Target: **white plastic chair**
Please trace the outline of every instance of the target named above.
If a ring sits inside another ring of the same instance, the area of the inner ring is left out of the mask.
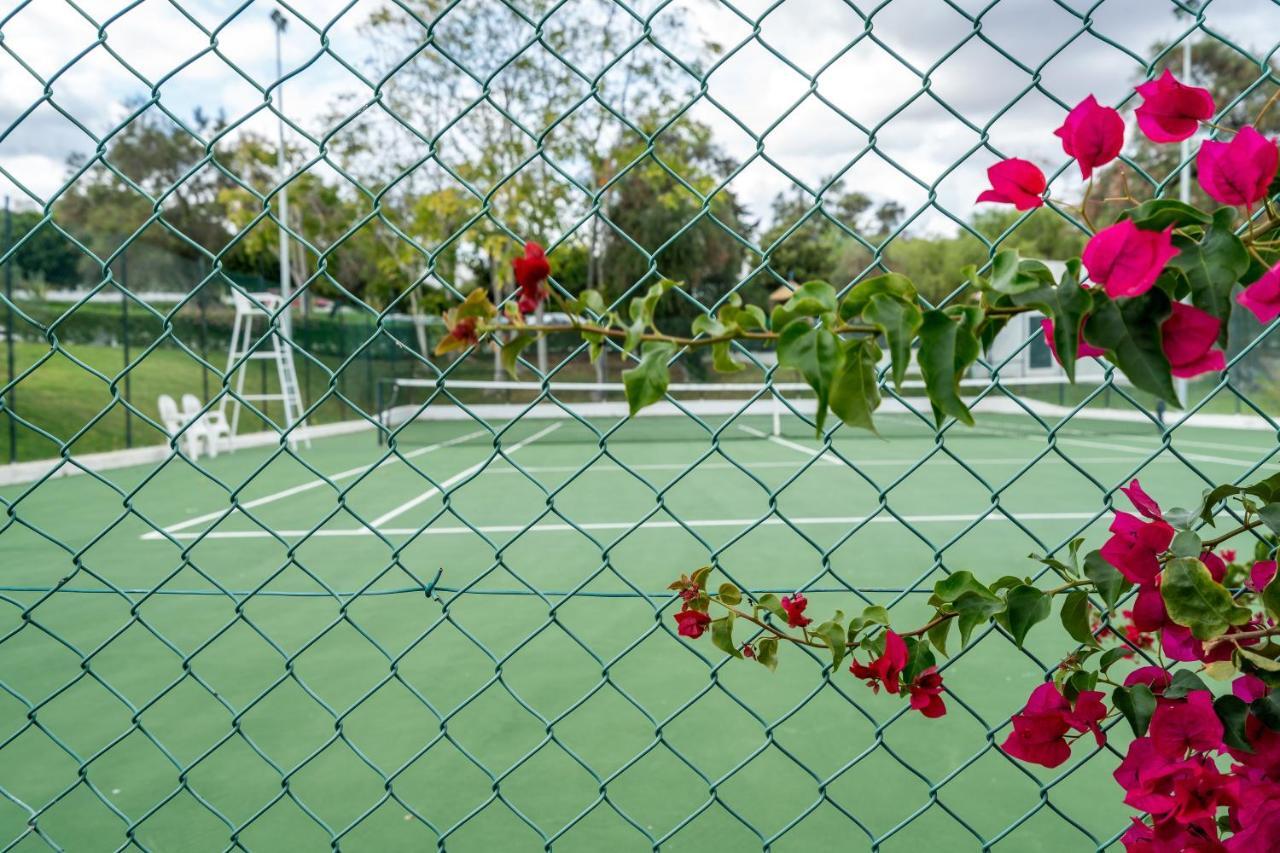
[[[170,437],[174,438],[180,436],[187,455],[192,459],[196,459],[199,455],[201,438],[200,431],[193,428],[184,430],[188,421],[183,415],[174,399],[166,394],[160,394],[157,399],[158,412],[163,426]]]
[[[182,395],[182,415],[187,423],[193,424],[192,428],[205,443],[206,451],[210,457],[217,457],[219,448],[219,442],[225,439],[229,448],[231,443],[231,435],[229,426],[223,412],[216,410],[203,412],[203,406],[195,395],[188,393]]]

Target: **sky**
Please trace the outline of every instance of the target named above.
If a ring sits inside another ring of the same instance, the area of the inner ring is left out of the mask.
[[[1052,131],[1061,123],[1065,108],[1092,93],[1105,103],[1120,103],[1132,89],[1154,44],[1177,38],[1191,23],[1175,17],[1173,0],[903,0],[789,0],[775,6],[776,0],[677,0],[658,15],[687,14],[680,35],[687,43],[717,42],[724,50],[718,61],[705,51],[703,63],[718,62],[688,115],[712,126],[716,142],[736,164],[750,163],[728,183],[756,219],[767,220],[770,199],[796,181],[810,185],[843,169],[847,187],[924,212],[912,225],[916,231],[944,233],[953,227],[943,211],[965,219],[997,154],[1030,158],[1051,171],[1067,162]],[[128,104],[153,94],[176,115],[187,120],[195,109],[224,114],[244,131],[275,134],[275,117],[261,106],[277,94],[272,3],[216,0],[79,0],[78,9],[61,0],[8,1],[0,26],[0,190],[28,208],[49,198],[66,179],[68,155],[92,155],[99,137],[130,116]],[[371,90],[332,55],[365,73],[386,59],[363,26],[382,0],[295,0],[285,8],[290,22],[283,41],[287,117],[318,136],[332,120],[333,104],[345,94],[365,103]],[[1204,27],[1263,56],[1280,46],[1280,1],[1208,0]],[[496,0],[462,0],[450,15],[511,14]],[[563,14],[596,14],[609,0],[570,0]],[[1067,171],[1053,186],[1058,196],[1079,195],[1079,183]],[[642,15],[658,0],[632,0]],[[987,6],[975,38],[974,16]],[[1031,69],[1034,77],[994,47]],[[513,32],[527,26],[512,19]]]

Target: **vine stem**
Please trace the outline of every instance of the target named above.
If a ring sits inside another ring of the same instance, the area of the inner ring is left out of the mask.
[[[595,334],[613,338],[625,338],[629,335],[626,330],[592,324],[549,324],[495,325],[485,324],[478,329],[486,333],[506,331],[522,332]],[[642,341],[661,341],[684,347],[702,347],[742,339],[774,341],[780,336],[775,332],[754,332],[741,330],[730,334],[694,338],[670,335],[658,332],[643,333],[637,337]],[[832,330],[836,334],[879,334],[879,328],[868,324],[844,324]]]

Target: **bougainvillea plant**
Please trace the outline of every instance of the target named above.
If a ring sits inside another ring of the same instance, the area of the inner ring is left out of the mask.
[[[1128,805],[1140,813],[1122,839],[1128,851],[1280,851],[1280,586],[1274,560],[1280,526],[1280,474],[1250,486],[1226,485],[1206,491],[1195,508],[1165,510],[1135,481],[1123,489],[1136,512],[1116,511],[1106,543],[1085,553],[1083,538],[1070,542],[1063,557],[1041,556],[1035,574],[1055,577],[1054,586],[1039,587],[1034,576],[1007,576],[986,584],[967,571],[955,571],[935,584],[925,624],[902,631],[879,605],[814,623],[805,595],[750,594],[727,582],[711,588],[709,566],[674,581],[676,633],[694,641],[706,635],[723,653],[774,669],[785,644],[819,649],[873,690],[902,697],[926,718],[947,714],[940,660],[955,637],[965,646],[976,628],[994,622],[1018,645],[1056,608],[1074,647],[1014,717],[1001,749],[1015,760],[1054,768],[1069,760],[1080,737],[1097,750],[1111,738],[1126,755],[1114,775]],[[1195,160],[1200,187],[1219,207],[1210,211],[1170,199],[1106,199],[1117,206],[1112,224],[1095,229],[1088,213],[1094,174],[1121,157],[1127,125],[1120,113],[1090,97],[1071,110],[1056,135],[1089,184],[1077,213],[1094,235],[1057,278],[1046,263],[1001,250],[984,269],[964,269],[968,292],[942,308],[926,303],[905,276],[889,273],[860,281],[842,293],[821,280],[802,284],[770,316],[730,294],[712,315],[698,316],[687,335],[671,335],[655,325],[655,308],[673,284],[662,280],[631,300],[624,315],[591,290],[568,299],[551,286],[552,269],[543,248],[532,242],[512,264],[517,294],[498,308],[480,288],[447,315],[441,353],[493,342],[514,375],[519,354],[542,334],[576,332],[596,356],[609,338],[637,363],[622,375],[632,413],[666,396],[670,363],[686,350],[710,346],[717,371],[741,371],[733,346],[748,339],[776,346],[779,367],[796,370],[816,394],[816,429],[823,434],[829,413],[851,426],[873,429],[882,379],[901,385],[915,361],[939,426],[948,418],[974,423],[959,383],[1013,315],[1038,311],[1045,341],[1072,381],[1078,358],[1104,358],[1140,389],[1179,406],[1173,380],[1224,370],[1230,312],[1237,303],[1265,324],[1280,318],[1280,213],[1275,204],[1280,148],[1249,125],[1235,131],[1209,123],[1217,111],[1208,91],[1184,84],[1168,72],[1138,87],[1137,127],[1154,143],[1178,143],[1210,127]],[[1049,203],[1046,174],[1028,159],[1009,158],[993,165],[978,201],[1029,211]],[[550,298],[567,320],[561,323],[531,323],[526,319]],[[1250,559],[1223,546],[1246,534],[1256,542]],[[1204,537],[1223,512],[1234,518],[1233,528]],[[734,638],[739,624],[750,623],[749,637]]]

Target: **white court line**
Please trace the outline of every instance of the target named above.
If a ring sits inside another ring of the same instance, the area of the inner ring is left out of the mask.
[[[517,468],[496,468],[489,472],[498,475],[508,475],[526,472],[531,474],[554,473],[571,473],[580,471],[584,474],[605,474],[614,475],[628,471],[682,471],[691,467],[688,463],[654,463],[650,464],[629,464],[624,468],[593,464],[584,471],[581,466],[532,466]],[[917,464],[920,458],[907,459],[879,459],[856,462],[858,467],[897,466]],[[743,462],[741,468],[751,471],[756,469],[775,468],[795,469],[798,463],[785,461],[759,462]],[[1006,458],[966,458],[967,462],[976,464],[999,465],[1026,465],[1027,459]],[[1131,461],[1131,456],[1072,457],[1072,461],[1084,463],[1122,463]],[[740,470],[739,466],[728,463],[702,463],[692,467],[694,473],[707,470]],[[1050,456],[1035,464],[1066,464],[1065,460],[1055,456]],[[1164,462],[1177,462],[1167,457],[1161,457],[1155,461]]]
[[[1057,438],[1057,442],[1063,442],[1090,447],[1103,448],[1113,450],[1129,450],[1142,455],[1149,455],[1153,452],[1163,448],[1142,448],[1118,444],[1067,438]],[[1190,460],[1244,466],[1252,465],[1257,460],[1246,460],[1178,451],[1180,455]],[[1034,441],[1041,440],[1036,437],[1026,436],[1028,440]]]
[[[746,425],[740,424],[739,429],[758,438],[764,438],[775,444],[803,453],[811,458],[817,457],[822,461],[836,465],[844,465],[845,463],[825,449],[820,451],[780,437],[768,434]]]
[[[401,456],[393,456],[374,465],[370,464],[349,469],[328,476],[327,480],[317,479],[246,502],[237,504],[235,509],[245,509],[254,508],[305,492],[326,485],[328,481],[338,481],[352,478],[364,473],[375,467],[379,468],[401,462]],[[402,454],[403,458],[413,458],[487,434],[487,430],[479,430]],[[171,533],[185,529],[201,523],[221,518],[228,512],[224,509],[195,517],[164,528],[164,532]],[[153,531],[143,535],[143,539],[156,539],[163,538],[161,533]]]
[[[685,526],[696,528],[775,526],[789,524],[850,526],[863,523],[876,524],[899,524],[903,521],[918,524],[972,522],[976,519],[972,514],[909,515],[900,518],[885,513],[873,517],[861,516],[833,517],[801,517],[785,520],[775,517],[762,520],[752,518],[691,520],[683,523],[665,520],[649,520],[639,524],[632,522],[613,522],[583,523],[575,526],[561,523],[537,524],[528,529],[527,533],[559,533],[579,530],[592,531],[609,531],[639,529],[670,529]],[[259,529],[243,531],[213,531],[206,533],[181,533],[174,537],[180,539],[227,539],[327,537],[357,537],[374,535],[374,530],[367,528],[350,529],[294,530],[267,531]],[[490,525],[471,527],[429,527],[421,531],[414,528],[381,528],[377,532],[383,535],[464,535],[478,531],[483,534],[514,533],[526,530],[527,525]],[[1096,518],[1097,512],[1018,513],[1018,520],[1076,521]],[[991,513],[981,519],[981,523],[1007,522],[1008,518],[999,513]]]
[[[372,521],[369,526],[373,528],[379,528],[387,522],[396,518],[430,499],[442,491],[480,471],[492,462],[491,457],[441,482],[439,486],[431,488],[414,498],[398,506]],[[509,456],[561,427],[564,423],[556,422],[504,450],[503,454]]]

